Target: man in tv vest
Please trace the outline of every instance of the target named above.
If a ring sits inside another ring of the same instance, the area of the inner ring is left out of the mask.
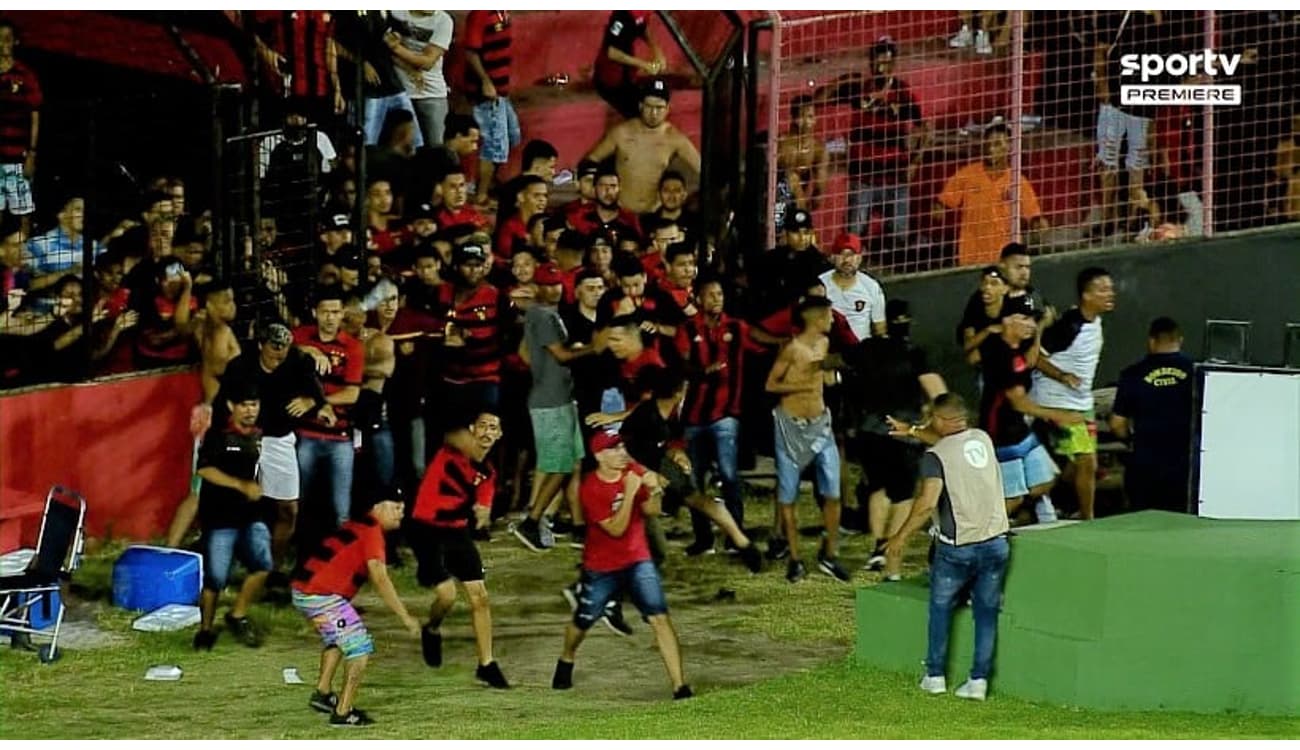
[[[911,436],[931,446],[921,460],[922,490],[902,528],[889,541],[885,549],[890,569],[896,569],[907,539],[933,516],[936,552],[931,568],[928,639],[926,674],[919,687],[932,695],[947,692],[945,670],[952,612],[962,591],[970,586],[975,632],[973,665],[968,680],[955,691],[959,698],[985,700],[992,663],[1003,584],[1009,557],[1008,520],[1002,495],[1002,477],[992,441],[986,432],[968,427],[966,405],[960,397],[949,392],[935,399],[929,424],[909,425],[890,418],[891,436]]]

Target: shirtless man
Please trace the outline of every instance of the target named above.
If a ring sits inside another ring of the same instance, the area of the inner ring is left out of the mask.
[[[798,526],[795,515],[795,504],[798,498],[800,475],[810,464],[814,464],[817,488],[824,498],[823,514],[826,531],[818,557],[818,567],[823,573],[845,583],[851,577],[837,562],[837,548],[841,510],[839,456],[833,431],[831,415],[825,404],[823,389],[827,382],[834,382],[835,371],[826,369],[833,316],[831,304],[825,297],[807,297],[796,310],[802,329],[781,351],[767,379],[766,390],[780,396],[780,403],[774,411],[777,494],[780,512],[777,526],[785,528],[790,554],[786,577],[792,584],[802,579],[807,572],[800,558]]]
[[[232,287],[227,281],[213,281],[200,290],[202,309],[197,315],[198,325],[194,332],[201,355],[201,369],[202,401],[192,411],[190,423],[191,432],[194,437],[195,462],[201,439],[212,422],[212,405],[220,387],[220,380],[228,363],[240,354],[240,345],[229,324],[236,318],[236,305]],[[192,473],[190,491],[177,508],[168,531],[167,546],[177,548],[192,525],[198,510],[198,493],[201,481],[196,473]]]
[[[788,134],[780,138],[778,144],[778,190],[775,219],[778,233],[783,230],[785,211],[791,207],[812,211],[812,197],[824,193],[828,172],[829,160],[825,145],[815,134],[816,117],[815,105],[810,95],[799,95],[793,100],[790,111],[792,128]]]
[[[361,431],[365,457],[369,457],[368,480],[377,482],[379,486],[392,486],[395,475],[395,457],[392,434],[383,393],[386,381],[394,373],[396,358],[394,339],[383,331],[393,323],[398,309],[399,293],[395,284],[385,279],[378,283],[364,302],[360,300],[350,301],[345,311],[344,330],[363,343],[365,353],[364,378],[355,410],[356,425]],[[366,311],[362,308],[373,305],[380,328],[365,327]]]
[[[686,135],[668,122],[670,92],[664,79],[652,79],[643,87],[640,105],[640,118],[625,121],[611,128],[587,156],[590,161],[601,162],[612,156],[616,158],[616,169],[622,181],[622,205],[637,214],[654,210],[659,203],[658,190],[660,177],[675,157],[679,157],[697,176],[701,171],[701,159],[699,152]]]

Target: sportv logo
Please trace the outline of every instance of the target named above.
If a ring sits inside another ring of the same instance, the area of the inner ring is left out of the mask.
[[[1234,106],[1242,104],[1241,86],[1236,84],[1200,83],[1174,84],[1149,84],[1150,79],[1168,76],[1208,79],[1234,75],[1242,61],[1242,55],[1217,53],[1210,49],[1188,55],[1128,54],[1120,58],[1121,80],[1140,75],[1142,85],[1121,84],[1121,104],[1128,106],[1155,106],[1177,104],[1198,104],[1204,106]]]

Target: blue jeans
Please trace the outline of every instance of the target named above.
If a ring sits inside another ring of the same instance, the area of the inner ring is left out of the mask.
[[[711,436],[719,476],[722,486],[725,505],[737,524],[743,527],[743,511],[738,474],[738,445],[740,426],[738,420],[732,417],[725,417],[708,425],[686,427],[685,435],[697,486],[704,487],[709,463],[709,455],[706,451],[708,440]]]
[[[851,185],[848,210],[848,232],[866,237],[869,232],[868,227],[872,211],[880,206],[885,216],[885,230],[884,237],[896,245],[906,244],[909,215],[909,188],[906,182],[898,185],[885,184],[881,185],[868,182],[854,181]]]
[[[625,590],[639,611],[645,618],[668,613],[668,608],[658,573],[653,562],[645,560],[616,571],[604,572],[582,571],[579,603],[572,622],[581,630],[586,631],[605,614],[605,605]]]
[[[505,164],[509,159],[509,153],[511,149],[518,146],[522,137],[519,119],[509,98],[499,97],[495,100],[480,102],[473,107],[473,115],[480,128],[481,138],[479,157],[494,164]]]
[[[306,500],[318,471],[328,471],[331,503],[335,513],[336,526],[341,526],[350,517],[354,454],[352,440],[327,440],[300,435],[297,447],[301,486],[300,497]]]
[[[960,546],[938,543],[931,571],[928,635],[927,676],[941,676],[945,674],[952,613],[959,592],[973,580],[972,600],[975,634],[973,662],[970,674],[970,679],[987,679],[991,672],[1004,579],[1009,557],[1009,541],[1003,536],[982,542]]]
[[[395,450],[393,434],[389,425],[385,424],[382,428],[370,434],[370,455],[375,478],[383,487],[390,487],[394,484],[395,472]]]
[[[408,94],[404,92],[388,96],[372,98],[367,97],[364,102],[364,123],[365,145],[378,145],[384,123],[390,111],[401,109],[410,112],[414,120],[418,123],[418,115]],[[417,149],[425,144],[418,124],[414,131],[414,144]]]
[[[267,572],[272,568],[271,535],[265,523],[258,521],[241,528],[218,528],[205,531],[204,546],[204,589],[219,592],[225,588],[232,563],[236,556],[249,573]]]

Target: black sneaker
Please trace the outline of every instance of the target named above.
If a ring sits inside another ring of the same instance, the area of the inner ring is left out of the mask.
[[[435,668],[440,667],[442,663],[442,637],[439,631],[433,630],[426,625],[421,631],[421,641],[423,658],[427,666]]]
[[[759,573],[762,568],[762,556],[755,545],[752,542],[750,545],[738,551],[741,560],[751,573]]]
[[[196,634],[193,640],[193,648],[197,651],[211,651],[217,639],[217,635],[214,631],[200,630]]]
[[[806,575],[806,569],[803,563],[798,560],[791,559],[788,563],[786,577],[790,583],[796,583],[802,580]]]
[[[541,552],[547,548],[542,539],[538,522],[526,518],[525,520],[511,528],[511,530],[515,537],[529,549],[535,552]]]
[[[864,569],[872,571],[882,571],[886,563],[885,546],[884,540],[877,542],[871,555],[865,564]]]
[[[497,662],[493,661],[486,665],[480,665],[476,671],[476,678],[484,682],[491,687],[499,689],[508,689],[509,685],[501,671]]]
[[[576,612],[578,607],[581,589],[581,582],[576,582],[564,587],[561,592],[570,608],[571,612]]]
[[[767,551],[765,556],[770,561],[778,561],[789,557],[789,546],[785,539],[778,538],[774,538],[769,541]]]
[[[552,688],[558,690],[567,690],[573,687],[572,675],[573,673],[574,663],[562,660],[557,660],[556,667],[552,682]]]
[[[286,589],[290,586],[290,581],[289,577],[286,573],[277,570],[269,573],[265,583],[265,589],[271,590]]]
[[[261,645],[261,639],[260,635],[253,626],[248,617],[235,618],[228,612],[225,617],[225,622],[228,629],[230,629],[234,636],[247,646],[255,649]]]
[[[691,557],[696,557],[704,555],[711,555],[716,553],[713,542],[711,541],[698,541],[694,542],[685,549],[686,556]]]
[[[573,549],[581,549],[585,548],[586,525],[575,525],[570,534],[570,539],[568,543],[569,547]]]
[[[334,714],[338,701],[337,695],[333,693],[325,694],[315,690],[309,700],[308,706],[319,713]]]
[[[841,566],[836,559],[819,555],[818,562],[818,567],[819,571],[841,582],[848,582],[852,576]]]
[[[556,537],[566,537],[571,535],[575,527],[571,522],[567,520],[560,519],[552,521],[550,528],[552,535]]]
[[[675,700],[680,700],[692,698],[695,695],[689,685],[684,685],[674,691],[673,698]]]
[[[354,708],[347,715],[341,715],[335,712],[331,712],[329,723],[331,727],[354,728],[372,726],[375,722],[359,709]]]
[[[622,604],[618,602],[612,602],[606,606],[601,622],[607,626],[611,631],[618,635],[625,637],[630,637],[635,633],[623,616]]]

